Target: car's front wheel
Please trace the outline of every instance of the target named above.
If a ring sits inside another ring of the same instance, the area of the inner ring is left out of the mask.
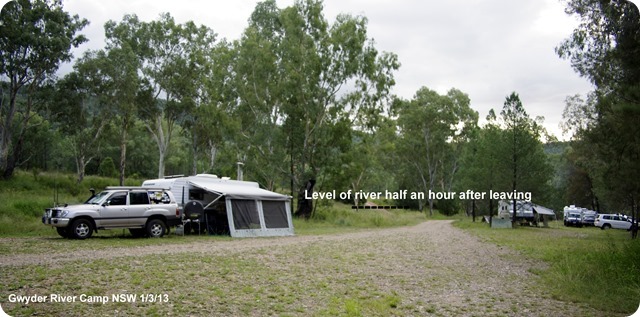
[[[93,232],[91,222],[86,219],[79,219],[74,221],[69,229],[70,237],[77,239],[86,239],[91,237]]]
[[[146,227],[148,236],[152,238],[161,237],[165,234],[166,230],[166,226],[164,222],[162,220],[158,219],[153,219],[148,222]]]
[[[59,235],[64,238],[69,238],[69,234],[66,228],[58,227],[57,226],[56,230]]]
[[[610,229],[611,227],[611,225],[609,224],[602,224],[604,225],[600,228],[603,230]]]

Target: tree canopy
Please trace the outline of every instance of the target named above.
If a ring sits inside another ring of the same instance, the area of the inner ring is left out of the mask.
[[[401,66],[394,52],[381,52],[369,34],[367,17],[345,13],[326,18],[321,0],[298,0],[288,7],[280,7],[272,0],[257,3],[239,39],[220,39],[214,30],[190,21],[179,23],[167,12],[148,22],[131,13],[104,24],[105,40],[103,48],[85,52],[74,61],[73,72],[55,77],[59,63],[72,61],[70,50],[88,39],[78,34],[89,21],[65,13],[59,0],[19,0],[4,6],[0,28],[0,74],[2,81],[0,112],[0,171],[9,178],[15,168],[74,171],[80,183],[87,174],[112,175],[115,169],[122,185],[127,177],[153,178],[173,174],[211,173],[226,176],[235,174],[237,166],[243,166],[245,178],[258,182],[263,188],[288,193],[298,201],[297,216],[312,217],[313,206],[303,193],[308,190],[413,192],[417,197],[389,202],[452,215],[470,205],[480,214],[495,214],[496,199],[470,200],[435,198],[428,193],[473,190],[477,192],[502,191],[530,192],[538,204],[553,203],[556,210],[577,201],[604,209],[637,212],[639,199],[640,111],[639,21],[637,8],[626,1],[568,0],[566,12],[580,17],[581,25],[555,49],[560,57],[569,59],[576,72],[590,79],[596,89],[588,96],[568,96],[564,126],[575,133],[571,144],[549,144],[539,118],[531,118],[525,103],[516,92],[507,95],[500,109],[490,111],[485,121],[480,124],[470,96],[456,87],[444,92],[421,86],[409,101],[393,95],[394,73]],[[362,199],[348,199],[348,203],[363,204]],[[47,147],[32,146],[48,139]]]
[[[76,15],[72,16],[63,10],[62,2],[58,0],[19,0],[10,2],[3,6],[0,16],[0,78],[9,82],[2,89],[2,100],[0,104],[0,171],[5,179],[11,176],[14,170],[20,163],[20,155],[31,118],[37,107],[45,107],[35,97],[40,87],[53,76],[62,62],[70,61],[72,57],[71,48],[76,47],[87,40],[84,36],[75,34],[89,22]],[[19,94],[25,95],[24,99],[18,99]],[[8,102],[4,99],[7,94]]]
[[[593,182],[593,190],[596,196],[604,199],[612,209],[628,209],[637,220],[640,197],[640,119],[640,63],[637,57],[640,52],[640,14],[637,7],[631,2],[620,0],[612,1],[574,0],[567,3],[567,12],[578,17],[581,23],[571,36],[562,43],[556,50],[559,56],[570,60],[576,72],[590,80],[595,85],[595,91],[585,100],[578,96],[567,99],[565,118],[569,127],[575,130],[573,146],[576,165],[584,170]],[[634,234],[638,233],[636,222]]]

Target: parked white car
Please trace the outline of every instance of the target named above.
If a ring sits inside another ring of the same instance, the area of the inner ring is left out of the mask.
[[[621,216],[614,214],[598,214],[595,220],[594,225],[603,229],[608,229],[612,228],[617,229],[622,229],[629,230],[632,224]]]
[[[56,228],[59,235],[65,238],[84,239],[90,238],[95,230],[128,228],[133,236],[140,237],[144,236],[155,237],[161,237],[166,233],[169,227],[181,224],[181,209],[178,205],[172,193],[167,189],[147,187],[124,187],[114,186],[90,197],[84,204],[60,206],[46,209],[42,219],[42,223]]]

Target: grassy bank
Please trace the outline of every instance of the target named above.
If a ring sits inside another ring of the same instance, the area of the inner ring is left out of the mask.
[[[93,176],[87,176],[81,184],[76,181],[75,175],[69,174],[47,173],[31,173],[18,170],[10,180],[0,180],[0,236],[47,236],[55,233],[51,228],[43,225],[40,221],[45,208],[53,207],[56,202],[60,204],[68,203],[73,204],[85,201],[90,195],[89,188],[102,189],[107,186],[118,185],[117,179]],[[134,186],[140,184],[141,180],[128,180],[126,185]]]
[[[549,265],[548,269],[531,267],[531,272],[540,276],[541,289],[547,292],[554,298],[564,301],[586,303],[597,309],[630,314],[637,310],[640,299],[640,240],[631,240],[629,232],[622,230],[601,230],[597,228],[568,228],[554,224],[551,228],[531,228],[523,227],[515,229],[490,229],[487,224],[465,220],[456,222],[456,226],[477,235],[488,242],[515,249],[525,256],[545,261]]]
[[[383,210],[367,209],[353,210],[351,206],[336,202],[326,202],[317,207],[311,219],[306,220],[300,219],[294,219],[294,227],[297,234],[327,234],[362,229],[404,226],[417,224],[426,220],[424,213],[414,211],[394,210]]]
[[[118,179],[93,176],[87,176],[81,184],[77,183],[75,175],[69,174],[45,173],[34,173],[19,171],[9,180],[0,180],[0,236],[6,237],[27,236],[48,236],[57,237],[56,232],[49,227],[41,224],[41,217],[45,208],[53,207],[55,202],[60,204],[67,203],[72,204],[84,202],[89,196],[89,188],[101,189],[118,184]],[[308,220],[294,219],[294,227],[297,234],[326,234],[366,228],[377,228],[409,225],[416,224],[425,220],[424,214],[419,212],[374,210],[352,210],[350,206],[334,202],[326,201],[320,203],[316,209],[312,218]],[[99,236],[128,235],[120,230],[100,231]],[[141,184],[143,180],[128,180],[127,185],[136,186]]]

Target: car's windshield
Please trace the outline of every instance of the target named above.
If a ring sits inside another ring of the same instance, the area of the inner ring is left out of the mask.
[[[86,204],[99,204],[109,193],[110,192],[103,191],[88,199],[85,203]]]

